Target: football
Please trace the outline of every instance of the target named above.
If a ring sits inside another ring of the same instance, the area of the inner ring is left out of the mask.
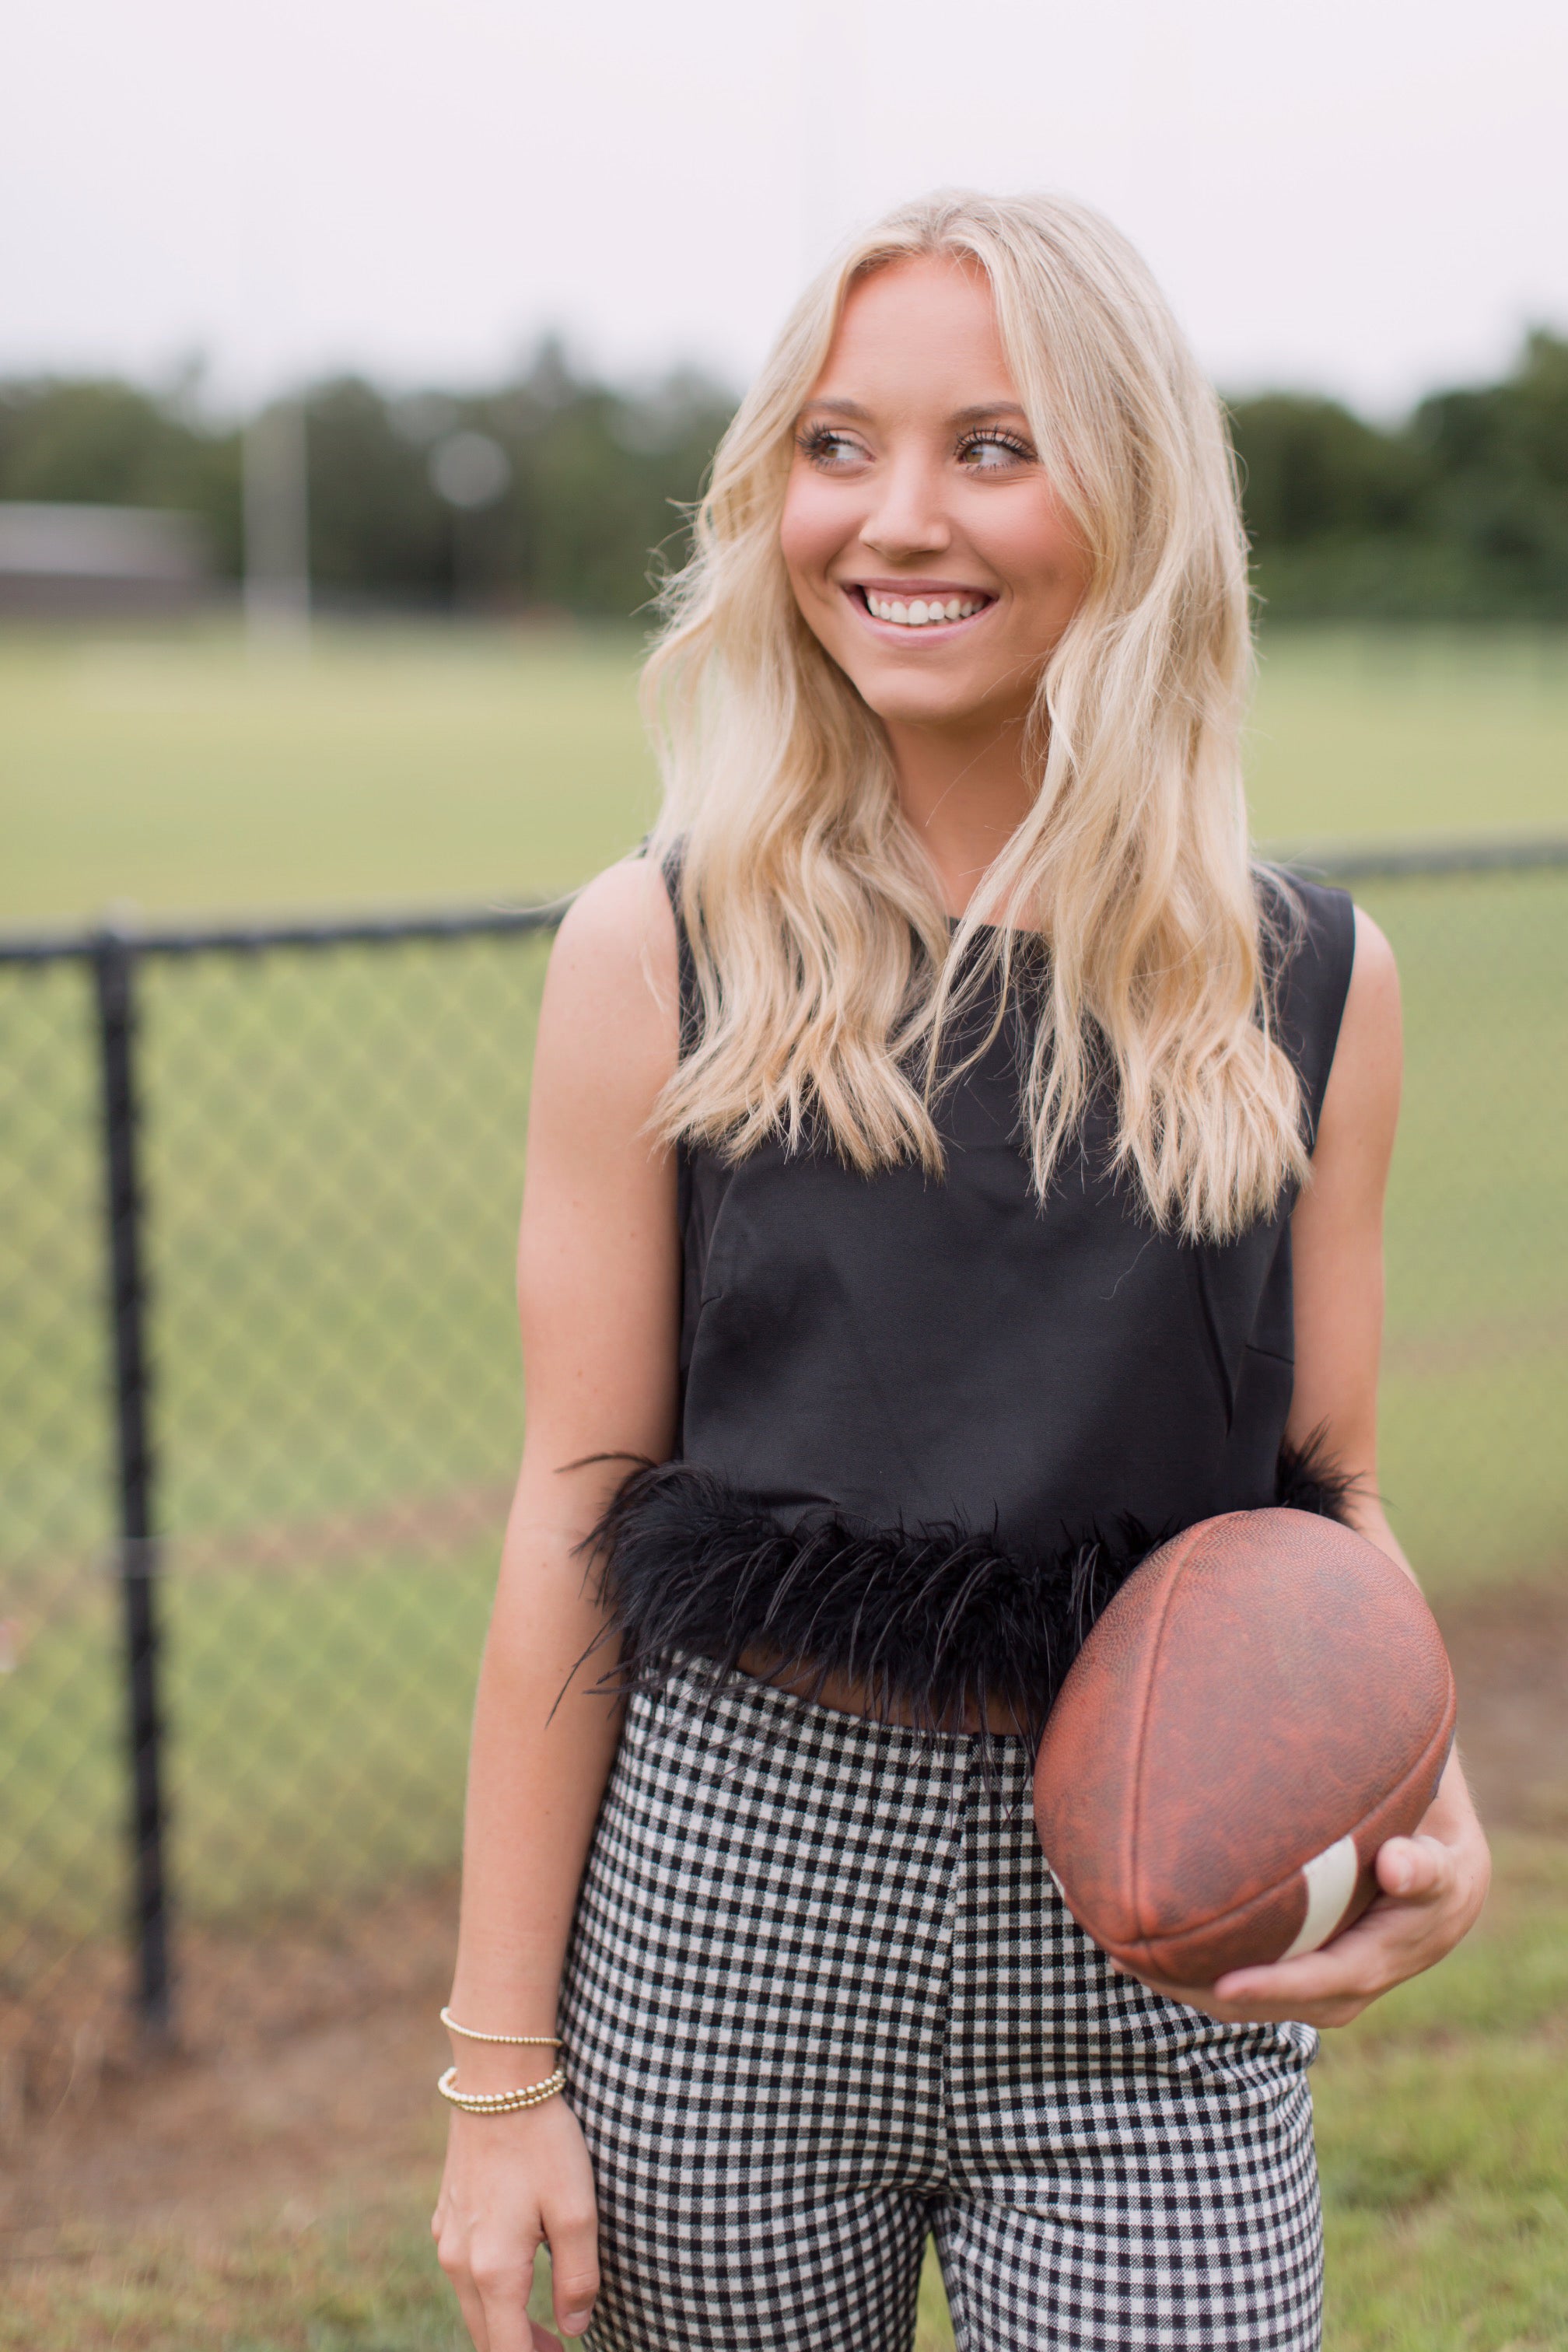
[[[1035,1815],[1046,1857],[1073,1918],[1107,1954],[1136,1972],[1197,1989],[1229,1970],[1310,1952],[1358,1916],[1374,1895],[1373,1860],[1383,1841],[1415,1830],[1432,1800],[1451,1745],[1457,1704],[1452,1674],[1438,1628],[1415,1584],[1375,1546],[1337,1522],[1289,1508],[1260,1508],[1204,1520],[1162,1546],[1136,1570],[1106,1608],[1073,1664],[1047,1723],[1035,1769]]]

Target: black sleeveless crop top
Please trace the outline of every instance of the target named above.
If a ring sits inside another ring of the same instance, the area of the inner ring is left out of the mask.
[[[627,1478],[598,1533],[604,1584],[635,1678],[678,1651],[731,1667],[749,1647],[850,1675],[940,1726],[997,1699],[1036,1728],[1092,1616],[1152,1543],[1205,1516],[1279,1501],[1338,1508],[1331,1474],[1284,1456],[1293,1356],[1289,1201],[1231,1242],[1196,1245],[1156,1230],[1128,1182],[1107,1173],[1110,1107],[1100,1105],[1041,1205],[1020,1143],[1017,1042],[1005,1024],[983,1060],[943,1093],[934,1111],[948,1159],[942,1179],[905,1164],[863,1178],[831,1156],[766,1144],[733,1164],[705,1150],[680,1153],[679,1205],[684,1269],[679,1455]],[[1294,882],[1302,921],[1274,986],[1279,1032],[1299,1071],[1310,1138],[1324,1098],[1353,959],[1353,908],[1344,892]],[[689,948],[680,934],[683,1035],[697,1017]]]

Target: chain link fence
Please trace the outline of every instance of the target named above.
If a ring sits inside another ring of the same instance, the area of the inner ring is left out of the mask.
[[[548,944],[546,917],[527,912],[426,921],[0,942],[0,2105],[41,2096],[130,2042],[133,2024],[195,2044],[353,2010],[395,1990],[437,1986],[448,1965],[469,1702],[522,1418],[510,1276],[533,1026]],[[1568,1565],[1568,845],[1338,864],[1396,946],[1405,977],[1409,1080],[1390,1215],[1384,1484],[1398,1525],[1438,1601]]]

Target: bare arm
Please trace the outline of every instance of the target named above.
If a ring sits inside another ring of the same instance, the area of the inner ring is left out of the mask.
[[[618,1735],[618,1708],[593,1687],[615,1658],[601,1646],[582,1664],[605,1630],[578,1549],[624,1467],[593,1456],[668,1456],[675,1440],[679,1265],[672,1157],[649,1139],[647,1123],[678,1053],[677,972],[673,923],[658,869],[638,863],[610,869],[584,893],[564,920],[550,962],[536,1046],[518,1290],[528,1391],[527,1436],[479,1680],[469,1769],[459,1950],[450,2005],[459,2021],[491,2033],[552,2035],[565,1946],[591,1834]],[[453,2116],[447,2165],[434,2225],[441,2253],[479,2352],[510,2352],[552,2339],[531,2331],[523,2311],[540,2237],[552,2245],[558,2325],[579,2334],[597,2290],[593,2191],[586,2151],[571,2111],[560,2098],[507,2116]],[[460,2089],[479,2091],[514,2087],[549,2073],[553,2053],[453,2040]]]
[[[1287,1441],[1300,1447],[1321,1431],[1331,1460],[1353,1480],[1347,1507],[1352,1522],[1413,1575],[1384,1514],[1377,1486],[1377,1391],[1384,1307],[1384,1207],[1403,1087],[1400,988],[1393,953],[1380,929],[1358,908],[1352,975],[1314,1152],[1311,1178],[1291,1219],[1296,1364]]]
[[[1399,985],[1393,953],[1380,929],[1358,908],[1353,971],[1313,1156],[1312,1177],[1291,1217],[1297,1369],[1287,1438],[1299,1445],[1321,1430],[1331,1459],[1355,1479],[1348,1513],[1360,1530],[1413,1575],[1384,1512],[1377,1491],[1376,1404],[1384,1307],[1383,1210],[1398,1115],[1402,1071]],[[1456,1750],[1434,1803],[1414,1837],[1385,1843],[1377,1859],[1381,1895],[1359,1922],[1319,1952],[1272,1967],[1233,1972],[1215,1989],[1160,1988],[1224,2020],[1295,2019],[1323,2025],[1343,2024],[1390,1987],[1436,1963],[1468,1931],[1480,1909],[1490,1872],[1488,1853]]]

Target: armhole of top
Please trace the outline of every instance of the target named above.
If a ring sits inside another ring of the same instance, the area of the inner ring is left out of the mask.
[[[679,843],[667,854],[661,870],[675,924],[678,959],[679,1026],[679,1057],[683,1061],[692,1050],[700,1028],[700,999],[694,959],[682,908],[682,851]]]
[[[1300,911],[1293,923],[1287,905],[1283,962],[1273,974],[1276,1034],[1295,1066],[1301,1086],[1306,1139],[1309,1150],[1314,1148],[1351,980],[1355,945],[1354,905],[1348,891],[1291,877],[1283,877],[1283,891]],[[1265,874],[1265,884],[1280,892],[1282,883]]]

